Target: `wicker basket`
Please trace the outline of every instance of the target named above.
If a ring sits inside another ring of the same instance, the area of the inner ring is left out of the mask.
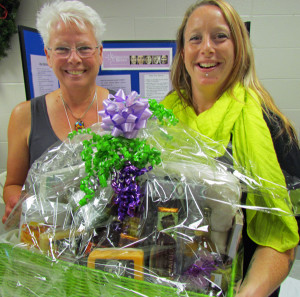
[[[187,291],[181,292],[176,288],[160,285],[119,276],[101,271],[92,269],[79,265],[63,261],[53,261],[41,254],[18,247],[2,243],[0,246],[0,296],[4,297],[11,296],[15,297],[20,296],[24,297],[31,296],[85,297],[88,296],[185,296],[194,296],[203,297],[207,295]],[[234,270],[233,268],[232,279],[232,283],[227,293],[229,297],[233,296]]]

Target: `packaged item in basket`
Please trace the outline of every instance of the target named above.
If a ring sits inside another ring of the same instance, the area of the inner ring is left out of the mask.
[[[135,279],[139,280],[143,280],[144,276],[143,277],[144,257],[144,253],[142,249],[130,248],[104,248],[100,249],[96,249],[91,252],[88,258],[87,265],[88,267],[103,270],[107,272],[113,273],[119,276],[124,276]]]
[[[157,236],[155,244],[151,250],[150,259],[150,269],[152,270],[160,276],[167,277],[174,277],[176,270],[176,233],[173,228],[178,225],[178,208],[174,207],[158,207],[157,214]]]
[[[208,207],[204,207],[203,212],[203,226],[201,226],[200,230],[195,230],[195,240],[198,246],[197,249],[200,250],[204,249],[211,253],[216,253],[217,249],[214,243],[212,242],[211,237],[211,209]]]
[[[140,219],[138,216],[135,216],[131,217],[126,217],[123,223],[123,225],[122,229],[124,234],[129,234],[127,235],[132,236],[137,238],[140,236],[141,230]]]
[[[39,246],[42,251],[48,253],[54,254],[58,256],[62,254],[71,247],[77,248],[77,244],[76,241],[78,241],[81,234],[81,232],[79,231],[70,229],[66,230],[62,230],[56,229],[55,231],[45,232],[41,234],[40,235],[39,242]]]
[[[123,233],[120,234],[119,247],[136,247],[138,244],[138,240],[140,240],[136,237],[131,236]]]
[[[38,247],[40,246],[40,241],[41,235],[50,232],[54,232],[55,229],[59,229],[68,228],[70,221],[70,210],[67,204],[57,203],[42,201],[38,202],[34,197],[29,197],[22,205],[22,210],[20,222],[20,230],[19,234],[21,242]]]
[[[32,245],[36,247],[39,247],[40,237],[41,234],[45,232],[50,227],[43,223],[39,222],[32,221],[27,223],[23,223],[20,228],[20,241],[25,244],[30,245]]]

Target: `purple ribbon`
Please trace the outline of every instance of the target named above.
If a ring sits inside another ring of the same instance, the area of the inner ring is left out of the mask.
[[[140,169],[133,165],[129,162],[127,162],[126,166],[117,173],[113,174],[115,175],[112,180],[111,185],[117,195],[115,199],[114,198],[114,203],[118,205],[118,220],[123,221],[128,214],[131,217],[133,217],[135,213],[136,207],[140,205],[140,201],[142,194],[139,186],[138,186],[136,178],[139,176],[152,169],[151,165],[148,169],[144,168]]]
[[[199,258],[186,270],[184,274],[189,277],[189,281],[198,287],[205,288],[209,285],[209,281],[208,280],[211,276],[212,271],[216,270],[216,263],[212,255],[208,255],[202,254],[200,258]]]
[[[149,109],[149,104],[147,99],[140,98],[137,92],[133,91],[127,97],[124,92],[121,88],[113,97],[110,93],[107,100],[103,100],[104,110],[98,112],[102,119],[101,127],[106,131],[112,131],[112,135],[116,137],[122,135],[127,139],[134,138],[137,136],[139,129],[147,127],[146,126],[147,121],[152,114],[152,113]]]

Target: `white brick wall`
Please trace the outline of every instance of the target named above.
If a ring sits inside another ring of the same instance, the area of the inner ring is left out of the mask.
[[[251,20],[251,37],[255,53],[258,74],[280,108],[294,123],[299,135],[300,127],[300,119],[298,115],[300,111],[300,29],[300,0],[231,0],[230,2],[237,10],[245,21]],[[121,40],[174,39],[177,28],[187,7],[195,1],[189,0],[82,0],[87,4],[97,10],[107,25],[107,30],[104,36],[105,40]],[[17,34],[12,39],[12,48],[8,53],[8,57],[0,61],[0,126],[2,130],[0,134],[0,172],[6,170],[7,146],[7,125],[12,108],[18,103],[25,100],[25,93],[19,43]],[[46,0],[26,0],[22,1],[18,12],[17,23],[29,27],[35,27],[36,11]]]

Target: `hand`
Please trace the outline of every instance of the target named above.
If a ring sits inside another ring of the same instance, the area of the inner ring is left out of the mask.
[[[20,197],[19,195],[15,196],[12,196],[8,199],[7,200],[5,206],[5,211],[4,215],[2,219],[2,221],[3,225],[6,221],[9,215],[17,203],[19,201]]]

